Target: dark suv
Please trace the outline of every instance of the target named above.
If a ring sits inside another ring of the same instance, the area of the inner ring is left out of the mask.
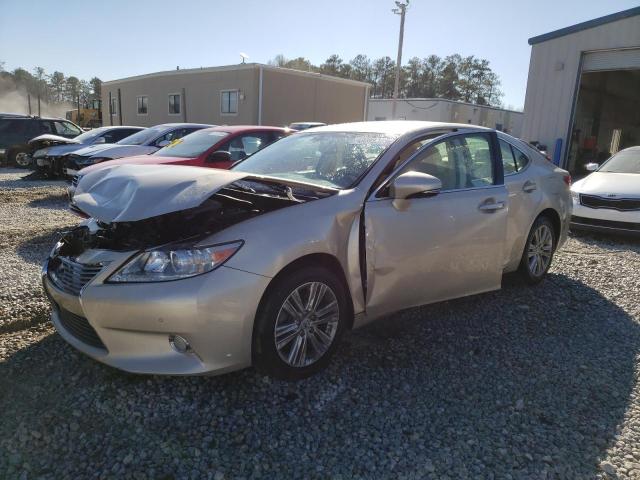
[[[81,128],[66,119],[56,118],[46,118],[22,115],[0,113],[0,162],[4,161],[7,166],[11,166],[20,165],[29,151],[28,141],[36,136],[44,134],[52,134],[67,138],[72,138],[78,136],[83,132]]]

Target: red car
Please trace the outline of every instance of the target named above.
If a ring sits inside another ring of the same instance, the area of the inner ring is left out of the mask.
[[[228,169],[236,162],[245,158],[249,155],[271,143],[291,133],[288,129],[276,127],[260,126],[220,126],[196,131],[179,139],[151,154],[128,157],[103,162],[82,169],[80,173],[74,177],[68,191],[71,210],[83,216],[73,205],[72,198],[77,184],[81,176],[99,169],[120,164],[168,164]]]

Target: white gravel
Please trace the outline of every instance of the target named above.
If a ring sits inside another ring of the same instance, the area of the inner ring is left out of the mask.
[[[549,278],[533,289],[510,277],[501,291],[401,312],[351,334],[326,372],[297,384],[276,382],[248,370],[219,377],[173,378],[128,375],[97,363],[67,346],[44,320],[44,300],[39,283],[39,265],[59,232],[77,220],[64,210],[63,184],[57,182],[25,184],[16,173],[0,170],[0,296],[0,457],[0,478],[228,479],[233,478],[438,478],[537,479],[640,478],[640,246],[632,241],[590,236],[573,237],[556,258]]]

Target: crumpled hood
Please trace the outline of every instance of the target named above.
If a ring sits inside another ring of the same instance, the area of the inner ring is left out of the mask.
[[[181,163],[193,160],[192,158],[170,157],[161,157],[154,155],[140,155],[136,156],[130,156],[122,158],[110,160],[89,166],[82,169],[81,174],[82,175],[104,168],[127,164],[134,164],[141,165],[145,164],[150,165],[158,165],[170,163]]]
[[[574,183],[572,190],[578,193],[601,196],[614,195],[623,198],[640,198],[640,174],[603,172],[594,172],[585,178]]]
[[[73,198],[75,205],[81,210],[96,219],[105,222],[132,222],[187,209],[197,207],[208,198],[221,188],[249,175],[241,172],[195,167],[164,165],[120,165],[101,169],[89,173],[81,177]]]
[[[102,144],[101,144],[96,145],[91,145],[76,151],[74,154],[85,157],[103,157],[113,159],[136,155],[143,155],[155,152],[159,149],[153,146],[135,145]]]
[[[49,156],[61,156],[75,151],[79,149],[83,148],[83,144],[76,143],[72,144],[57,145],[50,147],[37,150],[34,154],[34,158],[37,158]]]
[[[67,144],[79,144],[81,143],[73,138],[66,138],[61,136],[50,134],[45,134],[32,138],[28,143],[30,147],[34,150],[40,149],[47,146]]]

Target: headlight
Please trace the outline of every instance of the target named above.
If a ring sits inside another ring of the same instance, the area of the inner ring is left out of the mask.
[[[36,153],[33,154],[33,158],[38,158],[47,156],[48,150],[47,148],[44,149],[40,149],[34,152]]]
[[[0,149],[0,155],[5,155],[6,151],[6,149]]]
[[[177,249],[159,249],[142,252],[134,257],[112,275],[107,281],[113,283],[136,282],[152,282],[176,280],[195,276],[212,271],[224,263],[236,253],[242,245],[242,240],[229,243],[199,248]]]

